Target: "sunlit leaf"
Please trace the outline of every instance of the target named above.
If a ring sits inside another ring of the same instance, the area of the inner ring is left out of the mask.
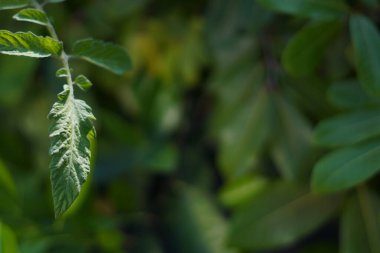
[[[37,9],[33,9],[29,8],[27,9],[23,9],[13,16],[13,18],[19,21],[25,21],[42,25],[48,25],[49,21],[48,22],[48,18],[44,12]]]
[[[37,36],[30,32],[25,33],[23,32],[12,33],[12,32],[4,30],[0,30],[0,53],[11,55],[23,56],[34,57],[47,57],[53,55],[58,55],[61,53],[62,47],[61,43],[57,41],[52,38],[48,37]]]
[[[82,185],[85,181],[90,170],[90,159],[91,155],[90,146],[90,142],[87,136],[93,130],[93,126],[92,122],[95,118],[90,107],[84,101],[74,98],[71,94],[69,89],[65,84],[65,89],[61,96],[60,100],[54,104],[52,109],[49,114],[49,118],[52,122],[49,130],[51,141],[51,145],[49,153],[52,157],[50,165],[53,196],[55,213],[56,217],[61,216],[71,205],[77,197],[81,189]]]

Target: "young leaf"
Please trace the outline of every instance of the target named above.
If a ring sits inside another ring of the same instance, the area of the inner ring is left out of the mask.
[[[9,31],[4,30],[0,30],[0,53],[11,55],[25,56],[32,57],[47,57],[53,55],[57,55],[61,54],[62,46],[60,42],[50,37],[37,36],[30,32],[25,33],[21,32],[13,33]]]
[[[75,42],[73,49],[73,56],[79,57],[101,67],[102,67],[116,74],[122,74],[131,68],[131,62],[129,57],[126,51],[121,47],[115,45],[111,43],[107,43],[102,41],[90,39],[86,39]]]
[[[82,90],[86,90],[92,86],[93,85],[89,79],[83,75],[79,75],[79,76],[75,78],[75,82]]]
[[[25,21],[42,25],[48,25],[49,21],[48,22],[48,18],[44,12],[37,9],[27,8],[29,9],[23,9],[13,16],[13,18],[19,21]]]
[[[61,68],[57,70],[56,73],[56,77],[64,78],[68,76],[68,73],[66,68]]]
[[[328,19],[333,18],[340,17],[346,13],[347,13],[348,8],[344,1],[340,0],[293,0],[289,1],[269,0],[258,0],[258,2],[267,8],[272,10],[289,14],[307,17]]]
[[[253,252],[264,250],[271,250],[290,245],[301,239],[315,230],[330,218],[334,213],[340,202],[338,196],[323,197],[308,193],[304,190],[289,184],[275,184],[271,187],[268,187],[266,191],[251,200],[249,205],[240,208],[232,219],[229,236],[229,244],[246,251]]]
[[[87,137],[90,131],[94,131],[92,122],[95,118],[90,107],[84,101],[74,98],[70,92],[68,86],[66,85],[60,100],[54,104],[48,116],[51,121],[49,132],[52,139],[49,153],[52,157],[50,165],[53,197],[55,213],[56,217],[61,216],[71,205],[79,194],[82,185],[85,181],[90,170],[90,143]]]
[[[332,146],[354,144],[358,142],[363,141],[376,136],[380,135],[380,110],[370,110],[355,112],[332,118],[322,121],[317,127],[314,134],[314,137],[318,144],[326,146]]]
[[[21,8],[26,6],[30,4],[30,0],[0,0],[0,10],[8,9],[12,9]]]
[[[292,38],[285,49],[282,58],[283,65],[290,74],[302,76],[311,74],[317,67],[320,63],[324,54],[324,52],[331,42],[334,37],[341,27],[341,22],[337,21],[327,21],[323,22],[319,22],[313,23],[305,27]]]
[[[355,59],[357,72],[359,79],[361,83],[365,89],[369,94],[380,95],[380,71],[379,73],[380,65],[380,36],[375,25],[368,18],[364,16],[358,15],[353,15],[350,19],[350,26],[351,38],[353,45]]]
[[[330,154],[321,159],[315,166],[313,170],[312,181],[312,187],[314,191],[321,192],[334,192],[350,188],[366,180],[371,177],[380,170],[380,142],[370,142],[372,143],[341,149]]]
[[[341,235],[340,241],[341,247],[340,252],[345,253],[363,253],[361,252],[375,253],[380,252],[380,221],[378,215],[380,211],[380,201],[378,196],[368,190],[364,187],[360,187],[357,195],[351,198],[344,210],[342,217],[340,229]]]
[[[8,252],[13,253],[17,253],[21,252],[19,250],[17,241],[16,236],[14,232],[11,228],[4,224],[5,223],[0,222],[0,252],[4,253]]]

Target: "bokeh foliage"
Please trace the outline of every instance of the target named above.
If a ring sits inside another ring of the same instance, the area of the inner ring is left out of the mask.
[[[90,77],[94,86],[85,95],[97,118],[97,141],[92,143],[92,172],[78,199],[62,219],[54,220],[48,166],[48,121],[46,116],[62,84],[54,75],[59,64],[52,59],[39,61],[20,57],[0,56],[0,63],[0,194],[0,252],[8,253],[73,252],[125,252],[142,253],[161,252],[190,253],[307,252],[380,253],[380,204],[377,172],[380,168],[379,134],[380,42],[377,17],[380,6],[377,0],[296,0],[290,1],[268,0],[197,0],[193,1],[117,0],[96,0],[68,1],[47,8],[61,37],[69,47],[79,39],[91,37],[117,42],[129,51],[134,69],[121,77],[89,65],[73,61],[74,71]],[[38,27],[21,25],[11,19],[14,11],[8,10],[0,16],[1,27],[13,31],[33,31],[43,33]]]

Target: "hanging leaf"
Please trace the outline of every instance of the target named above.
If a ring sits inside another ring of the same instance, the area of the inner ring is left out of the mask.
[[[375,141],[367,144],[345,148],[335,151],[321,159],[315,166],[313,170],[312,181],[312,187],[314,191],[321,192],[335,192],[349,188],[359,184],[371,177],[380,170],[380,143]]]
[[[25,33],[21,32],[13,33],[9,31],[4,30],[0,30],[0,53],[11,55],[24,56],[41,58],[39,57],[47,57],[53,55],[60,55],[62,48],[61,42],[57,41],[50,37],[37,36],[30,32]]]
[[[19,21],[25,21],[42,25],[48,25],[49,21],[48,22],[48,18],[44,12],[37,9],[27,8],[29,9],[23,9],[13,16],[13,18]]]
[[[369,253],[375,253],[380,252],[380,222],[379,218],[380,208],[380,201],[378,196],[368,190],[364,187],[360,187],[356,196],[351,198],[344,210],[342,217],[340,230],[341,234],[340,243],[341,246],[340,253],[360,253],[364,252]]]
[[[289,73],[297,76],[309,75],[313,73],[320,63],[326,49],[331,43],[332,40],[340,29],[341,27],[341,22],[337,21],[326,21],[324,22],[316,22],[306,26],[291,39],[284,51],[282,58],[283,65]]]
[[[380,71],[379,73],[380,65],[380,36],[375,25],[368,18],[364,16],[358,15],[353,15],[350,19],[350,26],[351,38],[353,45],[356,67],[358,76],[361,83],[367,92],[371,95],[380,95]]]
[[[26,6],[30,4],[30,0],[0,0],[0,10],[8,9],[12,9],[21,8]]]
[[[79,57],[94,64],[104,68],[116,74],[122,75],[125,72],[131,68],[131,62],[129,57],[126,51],[122,47],[114,45],[114,44],[92,39],[85,39],[75,42],[73,49],[73,56]]]
[[[90,107],[84,101],[74,98],[70,92],[69,88],[65,84],[65,90],[61,93],[60,100],[54,104],[48,116],[51,121],[51,125],[49,130],[51,141],[51,145],[49,153],[52,157],[50,165],[52,186],[55,213],[56,217],[61,216],[71,205],[77,197],[81,189],[82,185],[85,181],[90,170],[90,143],[87,136],[93,130],[93,126],[92,122],[95,118]]]
[[[335,117],[322,121],[317,127],[314,134],[314,138],[318,144],[325,146],[333,146],[354,144],[380,135],[380,109],[375,109],[373,110],[364,110]]]
[[[267,8],[275,11],[282,12],[288,14],[297,15],[306,17],[326,19],[340,17],[347,13],[348,9],[347,5],[341,0],[286,0],[288,1],[282,0],[258,0],[258,2]]]

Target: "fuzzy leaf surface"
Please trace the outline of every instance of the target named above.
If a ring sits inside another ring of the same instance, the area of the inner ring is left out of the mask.
[[[122,74],[131,68],[131,61],[126,51],[121,47],[110,43],[92,39],[85,39],[75,42],[73,49],[73,56],[81,58],[96,65],[104,68],[116,74],[120,75]]]
[[[12,33],[12,32],[5,30],[0,30],[0,53],[11,55],[24,56],[40,58],[44,57],[48,57],[52,55],[58,55],[61,53],[62,47],[61,43],[53,38],[49,37],[38,36],[30,32],[25,33],[23,32]]]
[[[77,197],[83,184],[86,180],[88,174],[90,170],[90,159],[91,155],[90,148],[90,143],[87,136],[94,128],[92,122],[95,118],[90,107],[82,100],[76,99],[71,95],[67,85],[61,94],[60,99],[54,105],[48,116],[51,122],[49,133],[51,140],[51,146],[49,152],[52,157],[50,165],[54,206],[56,218],[61,216],[71,205]]]

